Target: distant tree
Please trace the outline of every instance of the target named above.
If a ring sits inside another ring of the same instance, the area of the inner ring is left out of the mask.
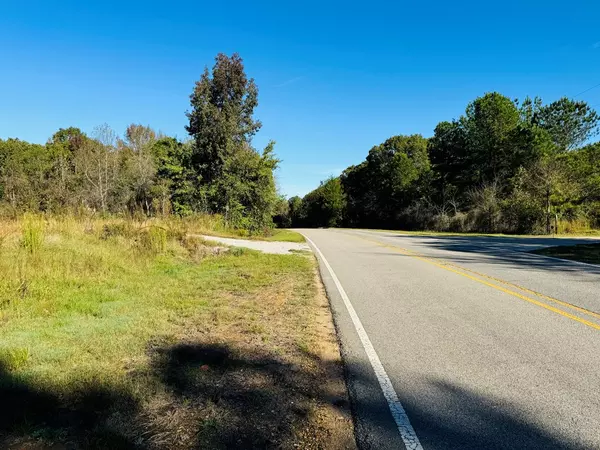
[[[122,191],[129,191],[128,197],[126,201],[130,209],[135,209],[140,208],[148,214],[151,214],[156,174],[157,170],[155,158],[153,152],[153,145],[157,139],[156,133],[150,127],[133,124],[127,128],[124,141],[120,142],[123,154],[122,159],[122,163],[124,167],[123,176],[120,181],[122,184]]]
[[[171,210],[180,215],[188,215],[201,208],[196,204],[195,187],[195,173],[191,167],[192,147],[191,143],[182,143],[172,137],[162,137],[153,143],[152,150],[157,169],[157,181],[153,188],[153,197],[158,201],[157,210],[166,215]]]
[[[529,124],[533,124],[539,113],[542,107],[542,99],[536,96],[533,99],[528,96],[520,103],[518,100],[514,103],[518,106],[520,117],[522,122]]]
[[[274,212],[273,221],[277,227],[282,228],[288,228],[292,226],[292,218],[290,214],[290,208],[288,200],[283,196],[279,196],[275,204]]]
[[[302,199],[298,196],[293,196],[288,201],[288,206],[289,214],[291,221],[291,226],[303,226],[302,206]]]
[[[465,195],[469,185],[472,182],[467,151],[467,135],[463,124],[460,120],[451,122],[442,122],[437,125],[434,131],[434,136],[428,140],[428,152],[433,172],[433,181],[435,185],[437,199],[444,208],[449,201],[458,200]]]
[[[111,205],[111,194],[115,194],[119,179],[119,170],[116,134],[105,124],[95,128],[92,139],[87,140],[75,156],[76,167],[82,178],[82,190],[80,194],[82,201],[90,207],[101,210],[103,212],[108,212]]]
[[[598,134],[598,126],[600,118],[596,112],[586,102],[572,100],[564,97],[558,100],[540,108],[534,116],[533,121],[539,126],[548,132],[559,152],[564,152],[572,150],[581,146],[592,137]]]
[[[216,62],[210,74],[207,67],[196,85],[190,98],[192,110],[187,113],[189,123],[185,128],[194,140],[194,151],[192,157],[192,164],[204,183],[210,183],[221,176],[227,159],[246,145],[250,145],[252,138],[261,127],[261,123],[253,118],[254,110],[258,103],[258,90],[253,79],[248,79],[245,73],[242,58],[236,53],[230,57],[221,53],[216,56]]]
[[[322,182],[319,187],[305,196],[302,201],[303,213],[305,223],[309,226],[314,227],[334,227],[342,225],[344,215],[345,203],[345,198],[339,178],[332,177]]]
[[[467,160],[472,172],[470,177],[472,182],[480,185],[493,183],[497,180],[510,178],[526,158],[521,152],[521,147],[517,144],[520,131],[520,114],[514,102],[510,99],[498,93],[488,93],[469,104],[466,111],[465,124],[467,143]]]
[[[198,82],[190,98],[192,110],[187,113],[189,124],[186,128],[193,139],[191,165],[196,175],[196,198],[206,211],[221,213],[231,225],[256,231],[272,224],[272,217],[277,199],[276,188],[273,173],[279,161],[274,155],[274,143],[270,142],[261,154],[251,146],[252,138],[262,125],[252,117],[257,103],[258,90],[253,80],[247,78],[241,58],[236,53],[230,57],[219,53],[211,73],[206,69]]]
[[[46,145],[52,161],[52,167],[48,173],[49,183],[47,194],[48,200],[52,208],[60,210],[64,208],[72,207],[76,206],[77,199],[73,196],[73,192],[78,189],[74,158],[76,154],[84,145],[89,138],[78,128],[70,127],[65,129],[59,129],[50,139]]]
[[[52,163],[50,156],[45,147],[37,144],[33,144],[17,139],[9,139],[5,141],[0,140],[0,191],[3,199],[11,206],[14,211],[31,210],[47,210],[47,204],[45,194],[47,186],[47,174],[51,167]]]

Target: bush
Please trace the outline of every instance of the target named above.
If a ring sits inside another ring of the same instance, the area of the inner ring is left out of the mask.
[[[166,252],[167,248],[167,232],[164,228],[156,226],[151,226],[146,230],[140,231],[139,243],[142,248],[149,251],[154,254],[161,254]]]
[[[125,221],[119,221],[121,222],[108,223],[104,225],[101,233],[100,238],[104,240],[108,239],[112,237],[118,237],[131,238],[135,236],[136,232],[135,228],[131,222]]]
[[[462,212],[458,212],[450,218],[450,222],[449,224],[448,231],[457,232],[467,232],[472,230],[472,225],[469,220],[469,216]]]
[[[440,213],[432,217],[431,224],[431,228],[435,231],[447,231],[450,227],[450,216],[445,212]]]
[[[530,197],[522,195],[515,195],[502,204],[502,213],[503,231],[511,233],[524,234],[540,233],[545,231],[545,214],[540,204],[534,201],[532,201]]]

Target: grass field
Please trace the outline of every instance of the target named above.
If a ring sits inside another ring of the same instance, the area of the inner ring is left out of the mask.
[[[0,223],[0,448],[295,448],[343,448],[352,440],[338,350],[331,324],[328,307],[317,280],[314,259],[305,255],[267,255],[242,249],[224,250],[188,236],[181,223],[142,223],[28,217],[24,220]]]
[[[600,264],[600,244],[581,244],[583,245],[569,246],[563,246],[551,247],[537,250],[532,253],[564,259],[573,260],[593,264]]]

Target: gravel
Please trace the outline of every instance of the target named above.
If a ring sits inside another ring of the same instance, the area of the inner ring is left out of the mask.
[[[310,247],[305,243],[300,243],[276,241],[277,242],[239,239],[218,237],[203,235],[201,237],[209,241],[218,242],[225,245],[235,247],[242,247],[260,251],[265,253],[274,254],[288,254],[294,251],[311,251]]]

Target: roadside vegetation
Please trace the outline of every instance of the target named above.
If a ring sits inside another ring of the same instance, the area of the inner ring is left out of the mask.
[[[338,448],[352,440],[352,427],[345,409],[347,404],[338,350],[326,302],[317,279],[314,259],[306,255],[268,255],[243,249],[214,247],[186,232],[203,228],[180,220],[140,222],[110,219],[45,218],[28,214],[23,220],[1,222],[0,283],[0,448],[22,448],[34,445],[51,448],[270,448]]]
[[[0,448],[105,449],[278,448],[349,448],[354,443],[337,343],[312,254],[268,255],[241,248],[225,248],[197,235],[302,241],[302,235],[274,228],[273,218],[285,202],[278,196],[273,173],[278,164],[272,142],[263,151],[252,147],[252,138],[262,125],[253,117],[258,91],[254,81],[246,77],[241,57],[218,54],[212,71],[206,69],[191,93],[187,141],[163,135],[149,127],[132,123],[121,137],[104,124],[89,135],[74,127],[58,130],[44,146],[15,139],[0,140]]]
[[[253,79],[246,76],[241,58],[235,54],[230,57],[219,53],[211,71],[207,68],[196,83],[190,96],[190,109],[187,113],[189,138],[184,140],[164,135],[145,125],[131,124],[121,137],[107,125],[100,125],[89,135],[74,127],[60,129],[43,145],[29,143],[18,139],[0,140],[0,216],[16,218],[24,212],[79,215],[151,217],[174,215],[181,217],[218,215],[223,227],[247,235],[269,235],[274,225],[273,219],[282,200],[278,194],[273,173],[279,162],[275,155],[273,141],[261,150],[252,147],[252,139],[262,125],[253,115],[258,102],[258,89]]]
[[[342,227],[514,234],[586,234],[600,228],[600,143],[590,143],[598,133],[599,116],[586,102],[563,98],[545,105],[539,97],[518,102],[493,91],[468,104],[464,115],[449,122],[440,122],[429,139],[420,135],[394,136],[372,148],[362,163],[348,168],[338,177],[323,181],[320,186],[303,198],[292,197],[279,221],[286,225],[310,227]]]

